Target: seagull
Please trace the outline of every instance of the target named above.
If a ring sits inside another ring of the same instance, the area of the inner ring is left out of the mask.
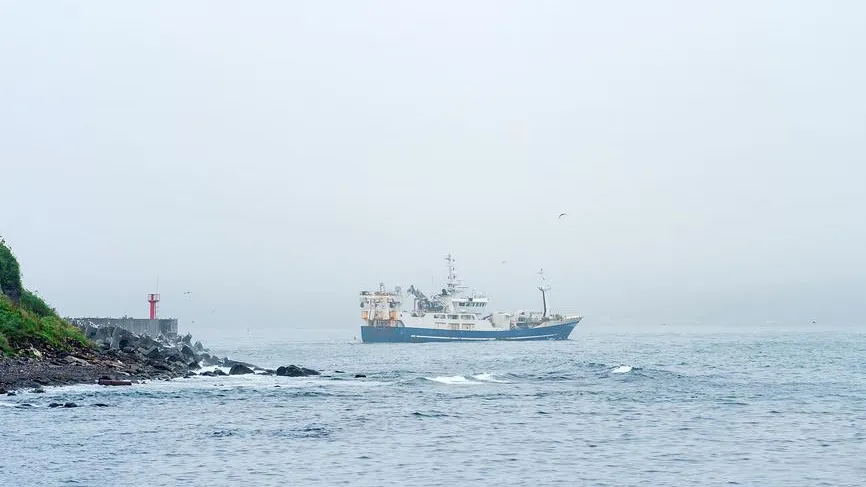
[[[562,217],[568,215],[565,213],[561,213],[558,215],[558,219],[561,219]]]

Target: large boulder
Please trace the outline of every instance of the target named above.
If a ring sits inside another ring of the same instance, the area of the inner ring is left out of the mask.
[[[175,345],[174,344],[171,339],[167,337],[162,333],[161,333],[156,337],[156,341],[161,345],[165,347],[172,347]]]
[[[220,365],[226,367],[232,367],[237,364],[243,365],[251,369],[255,369],[257,367],[254,365],[249,363],[238,361],[233,360],[226,357],[220,361],[218,357],[214,357],[219,361],[216,365]]]
[[[212,377],[223,376],[228,375],[220,369],[217,369],[213,371],[208,371],[200,373],[201,376],[207,376]]]
[[[167,348],[162,350],[161,349],[161,354],[165,361],[170,362],[185,362],[186,360],[180,350],[173,348]]]
[[[283,366],[279,367],[276,371],[276,375],[278,376],[299,377],[303,376],[320,375],[320,372],[315,370],[297,366],[293,365]]]
[[[251,374],[255,372],[252,369],[243,364],[237,363],[230,368],[229,375],[234,375]]]
[[[99,340],[110,340],[114,333],[116,327],[112,326],[103,326],[96,328],[95,336],[92,339]]]
[[[82,331],[88,339],[95,340],[98,334],[98,328],[91,323],[93,322],[88,322],[81,327]]]
[[[149,365],[155,369],[159,370],[168,371],[172,371],[171,367],[167,364],[160,362],[156,361],[152,361],[147,364]]]
[[[196,355],[194,351],[191,347],[187,345],[183,345],[183,346],[180,351],[183,356],[188,360],[192,360],[196,358]]]
[[[129,346],[135,347],[136,345],[137,336],[131,332],[119,327],[114,327],[110,339],[110,349],[120,350]]]
[[[89,362],[81,358],[71,355],[67,355],[63,360],[66,364],[73,365],[89,365]]]
[[[148,335],[143,335],[139,337],[138,346],[142,348],[148,349],[152,347],[158,347],[159,343]]]
[[[160,357],[159,347],[155,346],[150,346],[152,347],[145,349],[140,347],[138,350],[142,355],[150,359],[155,359]]]

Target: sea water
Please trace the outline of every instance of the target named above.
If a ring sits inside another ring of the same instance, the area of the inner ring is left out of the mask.
[[[591,333],[575,331],[570,341],[424,344],[360,344],[342,340],[271,343],[234,342],[214,351],[267,367],[296,364],[323,370],[323,376],[297,378],[266,376],[199,377],[124,387],[73,386],[0,398],[0,482],[5,486],[77,485],[82,486],[274,486],[281,485],[330,486],[581,485],[614,486],[751,485],[858,486],[866,484],[866,334],[853,332]],[[48,408],[50,402],[77,402],[78,408]]]

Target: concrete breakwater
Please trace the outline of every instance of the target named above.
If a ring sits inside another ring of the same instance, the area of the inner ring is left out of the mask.
[[[175,337],[178,333],[178,320],[173,318],[163,319],[157,319],[115,318],[99,318],[85,317],[83,318],[69,318],[68,321],[87,333],[94,329],[112,327],[121,328],[138,335],[148,335],[152,337],[157,337],[161,335],[168,337]]]

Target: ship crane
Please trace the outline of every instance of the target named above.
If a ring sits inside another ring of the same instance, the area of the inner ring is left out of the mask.
[[[545,279],[543,269],[540,269],[538,273],[542,281],[542,285],[536,288],[542,293],[543,307],[542,320],[547,320],[547,309],[546,292],[552,289]]]
[[[424,309],[429,300],[421,291],[414,287],[414,285],[410,285],[407,292],[415,298],[414,303],[414,308],[416,312],[423,312]]]
[[[408,293],[412,295],[416,298],[420,300],[428,300],[428,298],[418,289],[413,286],[415,285],[410,285],[410,286],[407,291]]]
[[[415,297],[415,310],[419,312],[432,311],[440,311],[444,309],[444,307],[441,302],[429,298],[421,291],[413,285],[410,285],[407,291],[410,294]]]

